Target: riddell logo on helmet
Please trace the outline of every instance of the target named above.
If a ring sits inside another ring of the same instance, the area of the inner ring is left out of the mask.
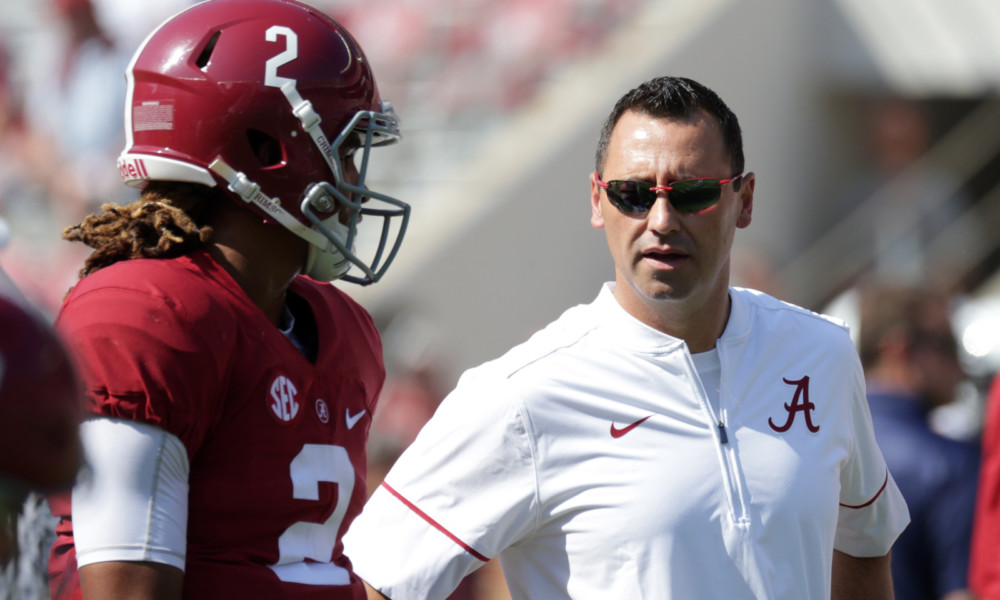
[[[123,180],[149,179],[149,174],[142,159],[135,158],[131,160],[120,160],[118,165],[120,174]]]

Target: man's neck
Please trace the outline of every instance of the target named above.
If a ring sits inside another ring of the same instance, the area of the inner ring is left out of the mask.
[[[677,301],[644,299],[635,306],[623,306],[627,312],[645,324],[657,330],[685,341],[691,354],[711,351],[725,330],[731,310],[731,300],[727,289],[706,301],[698,301],[687,299]]]
[[[273,323],[279,323],[288,287],[299,273],[305,257],[305,242],[279,226],[264,223],[257,215],[238,207],[233,207],[212,224],[213,234],[209,249],[210,254],[233,278],[254,304],[258,306]]]

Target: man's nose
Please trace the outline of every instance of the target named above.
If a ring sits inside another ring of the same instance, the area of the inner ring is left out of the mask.
[[[657,200],[650,209],[647,215],[647,227],[651,230],[661,235],[669,233],[678,229],[679,225],[679,213],[670,203],[667,196],[668,192],[665,190],[657,192]]]

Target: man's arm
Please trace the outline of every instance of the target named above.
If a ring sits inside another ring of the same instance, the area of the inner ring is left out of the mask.
[[[155,426],[131,421],[97,418],[84,422],[80,428],[89,467],[79,478],[72,497],[72,519],[81,589],[84,599],[163,600],[180,600],[182,593],[185,561],[189,464],[185,447],[176,436]]]
[[[82,596],[86,599],[96,599],[113,598],[117,600],[180,600],[182,593],[184,573],[178,568],[162,564],[147,562],[108,561],[82,566],[79,571]]]
[[[891,552],[882,557],[854,557],[835,550],[833,558],[831,600],[893,600],[894,596],[890,566],[890,560]]]

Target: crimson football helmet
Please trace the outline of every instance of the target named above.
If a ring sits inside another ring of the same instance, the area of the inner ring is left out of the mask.
[[[73,484],[82,459],[78,428],[82,413],[82,394],[70,356],[51,328],[38,316],[7,296],[0,295],[0,503],[18,505],[31,489],[45,492],[67,488]]]
[[[408,204],[365,188],[370,149],[399,141],[398,121],[389,102],[381,100],[370,65],[357,42],[340,24],[316,9],[292,0],[209,0],[178,13],[153,32],[138,49],[126,73],[128,88],[125,112],[126,145],[117,163],[125,183],[140,188],[149,180],[185,181],[221,187],[265,218],[279,223],[310,243],[304,273],[327,282],[338,278],[365,285],[380,279],[398,251],[410,216]],[[378,219],[382,228],[365,260],[356,256],[357,227],[363,216]],[[354,182],[354,154],[360,157]],[[352,266],[361,271],[359,276],[347,275]]]

